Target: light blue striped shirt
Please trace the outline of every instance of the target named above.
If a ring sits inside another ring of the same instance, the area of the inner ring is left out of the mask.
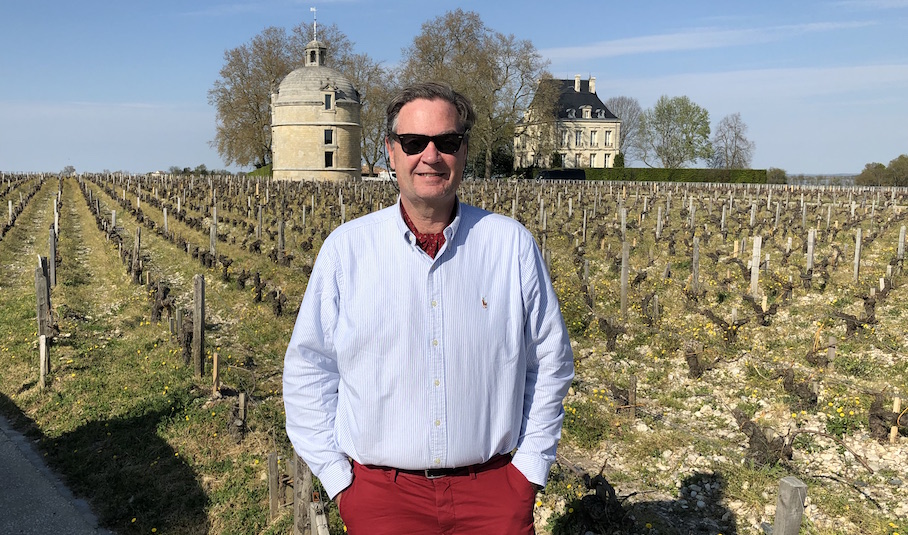
[[[353,481],[349,457],[360,463],[410,469],[463,467],[518,449],[512,463],[533,483],[544,485],[554,458],[564,416],[562,402],[573,377],[573,356],[558,301],[533,236],[515,220],[458,202],[457,216],[444,231],[446,241],[434,260],[421,250],[402,219],[399,204],[341,225],[325,241],[317,257],[285,357],[283,381],[288,434],[294,447],[333,497]]]

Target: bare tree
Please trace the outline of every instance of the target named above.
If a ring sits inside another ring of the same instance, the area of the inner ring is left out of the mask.
[[[651,166],[658,161],[665,168],[680,168],[699,159],[708,159],[711,154],[709,138],[710,131],[708,111],[694,103],[686,96],[669,98],[663,94],[653,108],[647,110],[641,115],[637,151],[644,164]]]
[[[643,111],[637,99],[627,96],[617,96],[606,99],[605,106],[621,120],[620,135],[618,142],[619,152],[632,159],[637,159],[632,150],[636,147],[640,123],[640,117]]]
[[[216,107],[217,113],[216,135],[213,144],[227,165],[233,163],[243,166],[253,165],[257,168],[271,163],[270,99],[281,79],[293,69],[289,56],[287,36],[283,29],[270,26],[254,37],[251,42],[226,51],[224,55],[225,64],[220,71],[220,77],[208,93],[208,102]]]
[[[354,85],[360,91],[362,134],[362,157],[369,169],[369,174],[374,175],[376,165],[383,159],[385,130],[386,106],[392,97],[393,90],[396,86],[394,73],[373,60],[367,54],[350,54],[347,59],[347,66],[346,70]]]
[[[745,169],[750,167],[753,155],[755,144],[746,137],[747,126],[743,121],[739,113],[734,113],[723,118],[718,125],[712,141],[713,152],[710,164],[713,168],[736,169]]]
[[[526,112],[515,128],[515,136],[521,137],[518,142],[522,146],[533,146],[533,160],[525,164],[530,167],[541,166],[548,167],[557,145],[558,120],[557,115],[559,98],[561,90],[561,82],[546,74],[537,84],[533,99]]]
[[[439,80],[447,82],[471,99],[477,113],[477,121],[471,134],[471,150],[477,158],[486,178],[492,175],[493,152],[512,143],[516,126],[532,101],[537,82],[547,74],[547,63],[529,40],[521,40],[512,35],[506,35],[487,28],[477,13],[457,9],[424,23],[421,32],[404,52],[401,80],[403,84],[429,80]]]

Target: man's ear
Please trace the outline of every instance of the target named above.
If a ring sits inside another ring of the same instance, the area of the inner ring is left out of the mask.
[[[393,154],[392,145],[390,140],[388,136],[386,136],[384,141],[386,153],[386,158],[389,166],[389,170],[394,171],[394,167],[392,158],[390,154]]]

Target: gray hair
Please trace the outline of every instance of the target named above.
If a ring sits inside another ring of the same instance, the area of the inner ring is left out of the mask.
[[[443,100],[454,106],[457,111],[460,122],[464,132],[469,131],[475,123],[476,117],[472,104],[467,97],[452,89],[450,85],[440,82],[424,82],[409,86],[399,91],[390,102],[387,107],[387,132],[396,134],[398,115],[403,106],[412,101],[421,99],[430,100]]]

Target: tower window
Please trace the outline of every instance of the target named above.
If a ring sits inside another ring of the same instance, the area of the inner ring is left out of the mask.
[[[334,141],[333,140],[333,130],[331,129],[325,129],[324,132],[324,141],[325,145],[332,145]]]
[[[332,96],[331,94],[325,94],[324,97],[325,106],[325,110],[331,110],[332,108],[333,101]]]
[[[334,153],[329,151],[325,151],[325,167],[328,168],[334,167]]]

